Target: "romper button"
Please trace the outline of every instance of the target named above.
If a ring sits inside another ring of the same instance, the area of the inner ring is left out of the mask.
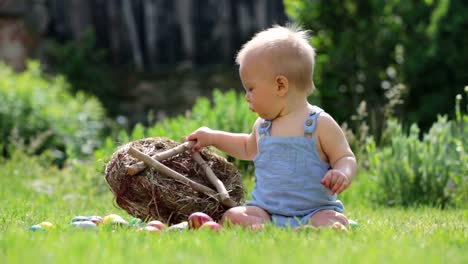
[[[308,126],[311,126],[313,122],[311,121],[313,120],[308,119],[306,122],[307,127]]]

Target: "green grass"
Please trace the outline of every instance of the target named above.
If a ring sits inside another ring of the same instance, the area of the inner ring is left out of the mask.
[[[0,162],[0,263],[206,263],[413,263],[468,263],[468,209],[441,210],[433,208],[404,209],[400,208],[374,208],[362,202],[357,191],[363,187],[357,183],[344,197],[349,217],[358,221],[360,226],[347,235],[328,230],[317,232],[297,232],[270,227],[260,232],[252,232],[236,228],[223,230],[219,233],[204,231],[171,232],[154,234],[136,232],[132,229],[111,230],[102,228],[97,232],[82,232],[71,229],[67,223],[75,215],[106,215],[115,212],[130,221],[131,216],[113,205],[111,193],[107,190],[102,176],[90,164],[77,164],[63,170],[42,167],[35,159],[20,155]],[[50,221],[57,227],[47,232],[31,232],[28,227],[43,221]]]

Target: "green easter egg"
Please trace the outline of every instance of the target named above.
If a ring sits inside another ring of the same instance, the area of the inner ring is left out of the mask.
[[[360,226],[359,225],[356,221],[352,220],[348,220],[349,224],[352,228],[356,228]]]
[[[143,221],[139,218],[133,218],[129,221],[129,225],[133,227],[141,227],[145,225]]]

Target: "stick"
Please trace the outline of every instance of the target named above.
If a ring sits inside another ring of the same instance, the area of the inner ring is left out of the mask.
[[[229,207],[231,203],[226,204],[216,192],[210,188],[198,183],[193,181],[173,170],[167,167],[158,161],[130,146],[127,153],[133,157],[138,159],[162,173],[166,175],[182,182],[190,186],[195,190],[203,193],[211,197],[213,197],[225,205]]]
[[[176,155],[183,152],[188,149],[189,150],[192,148],[195,143],[195,141],[189,141],[181,144],[171,149],[166,150],[158,153],[150,157],[153,159],[160,161],[164,160],[168,158]],[[147,167],[145,163],[141,161],[132,165],[127,168],[127,174],[131,176],[133,176],[139,173],[145,169]]]
[[[218,192],[221,199],[222,199],[223,203],[229,207],[234,207],[238,205],[230,198],[230,197],[222,181],[220,181],[206,162],[201,156],[199,152],[196,152],[192,154],[192,155],[194,159],[205,171],[205,173],[209,181],[214,185]]]

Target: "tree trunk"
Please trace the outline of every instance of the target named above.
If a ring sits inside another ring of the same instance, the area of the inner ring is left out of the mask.
[[[148,53],[149,60],[149,64],[151,68],[154,66],[154,62],[156,58],[157,40],[157,11],[156,7],[155,0],[144,0],[143,4],[145,19],[146,39],[145,37],[146,42],[146,46]]]
[[[124,19],[129,35],[132,52],[133,60],[137,71],[142,71],[144,67],[143,62],[142,54],[140,49],[140,45],[138,35],[136,24],[134,17],[130,0],[123,0],[123,4],[122,6]]]

